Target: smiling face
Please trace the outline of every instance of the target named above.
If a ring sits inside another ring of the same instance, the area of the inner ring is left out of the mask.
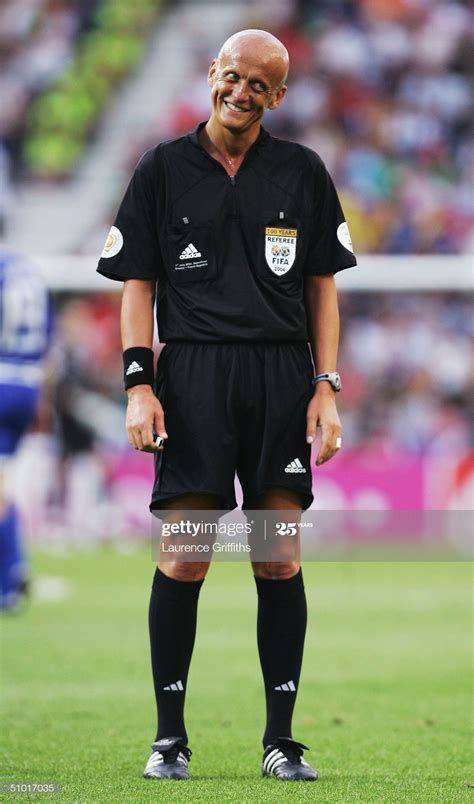
[[[286,51],[282,44],[272,36],[262,31],[248,31],[234,35],[224,45],[218,57],[211,64],[208,77],[208,81],[211,88],[212,114],[212,122],[236,134],[243,133],[259,125],[266,109],[276,109],[286,93],[285,81],[288,68],[288,59]]]

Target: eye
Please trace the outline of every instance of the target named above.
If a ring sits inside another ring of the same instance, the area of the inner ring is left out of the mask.
[[[263,82],[259,81],[254,81],[256,82],[252,82],[252,87],[255,91],[259,93],[263,93],[267,91],[267,87]]]
[[[231,71],[232,72],[225,73],[224,77],[226,80],[233,81],[238,81],[239,77],[236,73]]]

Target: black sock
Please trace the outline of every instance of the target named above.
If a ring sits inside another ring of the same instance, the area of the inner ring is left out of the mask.
[[[165,737],[182,736],[187,743],[187,734],[184,722],[184,706],[187,677],[195,639],[198,598],[203,581],[179,581],[169,577],[157,569],[153,581],[149,611],[149,626],[152,668],[158,717],[157,740]]]
[[[296,575],[286,580],[269,580],[255,577],[258,595],[257,637],[260,660],[265,686],[267,719],[263,742],[264,748],[278,737],[292,737],[291,723],[301,669],[307,618],[306,600],[301,569]]]

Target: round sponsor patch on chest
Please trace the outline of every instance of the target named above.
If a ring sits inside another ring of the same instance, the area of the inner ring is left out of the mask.
[[[267,264],[274,274],[278,276],[286,274],[292,268],[296,255],[297,229],[274,227],[266,227],[265,232],[265,257]]]
[[[351,237],[347,223],[343,222],[338,226],[337,231],[337,236],[340,243],[348,250],[353,254],[353,247]]]
[[[101,256],[103,258],[109,258],[114,256],[119,253],[123,245],[123,238],[122,234],[118,228],[113,225],[110,230],[105,244]]]

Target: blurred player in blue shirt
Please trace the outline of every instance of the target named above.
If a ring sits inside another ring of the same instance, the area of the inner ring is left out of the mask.
[[[0,609],[15,609],[27,587],[27,571],[21,541],[19,515],[11,496],[7,480],[8,466],[18,447],[22,437],[33,421],[37,408],[42,380],[42,363],[50,341],[52,326],[52,308],[51,301],[43,280],[34,265],[19,255],[0,250]]]

